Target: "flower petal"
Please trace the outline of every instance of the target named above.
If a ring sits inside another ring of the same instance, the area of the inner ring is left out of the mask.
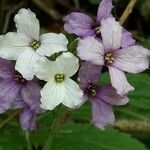
[[[115,118],[112,108],[112,106],[111,105],[104,102],[98,99],[96,101],[96,99],[92,101],[92,116],[93,116],[92,118],[93,122],[97,128],[99,128],[103,130],[105,127],[106,126],[114,124]]]
[[[40,108],[37,107],[39,107],[41,103],[40,100],[41,96],[40,93],[41,87],[38,85],[39,84],[32,81],[28,81],[26,85],[22,87],[21,92],[22,97],[23,101],[27,104],[25,105],[28,105],[31,110],[35,110]]]
[[[135,45],[135,41],[132,37],[132,34],[126,30],[124,29],[123,28],[123,33],[121,42],[121,46],[122,48],[126,48],[130,46]]]
[[[93,37],[87,37],[86,39],[80,40],[77,48],[78,54],[79,57],[83,60],[89,61],[90,62],[96,65],[103,65],[104,63],[103,57],[104,53],[104,49],[102,44],[97,40]]]
[[[114,66],[119,69],[127,72],[133,73],[137,73],[142,72],[147,69],[149,68],[149,64],[150,60],[149,61],[150,51],[146,49],[141,46],[130,46],[132,47],[125,48],[118,51],[117,50],[115,56],[116,54],[115,62],[113,63],[113,67]]]
[[[115,21],[115,18],[107,18],[106,20],[102,20],[101,25],[101,29],[100,27],[102,38],[102,39],[104,46],[106,52],[119,49],[121,45],[122,33],[122,28],[119,23],[120,22]]]
[[[109,72],[111,80],[112,86],[116,89],[118,94],[122,96],[128,93],[129,91],[133,91],[134,89],[127,81],[126,77],[124,72],[116,68],[109,66],[108,69],[109,67]]]
[[[34,75],[35,75],[35,71],[34,69],[35,63],[41,56],[38,54],[33,50],[29,48],[25,50],[18,58],[16,64],[15,69],[22,74],[25,79],[29,80],[33,79]]]
[[[103,66],[100,66],[94,65],[88,62],[83,62],[79,71],[80,86],[82,90],[85,90],[90,82],[91,83],[97,84],[97,83],[100,78],[102,67]]]
[[[127,104],[129,100],[127,96],[126,95],[122,96],[120,96],[120,95],[116,93],[116,89],[114,88],[110,85],[102,85],[104,86],[100,86],[100,88],[97,94],[97,97],[100,97],[98,98],[105,102],[112,105],[123,105]]]
[[[36,118],[37,114],[33,111],[32,111],[27,107],[25,107],[22,112],[20,116],[20,123],[23,130],[27,131],[31,131],[35,129],[36,125],[35,122],[36,124]]]
[[[18,95],[21,88],[21,85],[16,84],[13,80],[5,80],[7,81],[2,81],[0,84],[0,103],[1,107],[5,108],[6,110],[6,106],[8,110],[11,105],[15,100]]]
[[[103,18],[104,19],[105,19],[112,16],[111,13],[113,7],[112,2],[112,0],[102,0],[99,6],[97,14],[97,22],[100,24]]]
[[[64,53],[56,59],[55,63],[56,62],[57,63],[54,65],[58,65],[56,67],[57,70],[57,67],[59,72],[57,72],[62,74],[63,73],[67,76],[65,77],[70,77],[72,76],[78,71],[79,67],[79,62],[78,58],[73,55],[72,53],[69,52],[65,53]]]
[[[6,35],[0,36],[0,57],[5,58],[11,60],[16,60],[19,56],[28,46],[30,42],[30,38],[29,40],[27,37],[20,34],[15,33],[11,32],[7,33]]]
[[[30,37],[32,39],[39,41],[39,35],[40,31],[39,33],[40,28],[39,25],[39,21],[36,17],[35,13],[34,13],[29,9],[25,9],[23,8],[19,10],[18,14],[15,15],[14,20],[16,24],[17,30],[17,32],[25,35],[28,37]]]
[[[60,33],[61,34],[51,33],[46,33],[48,34],[44,34],[40,36],[41,45],[37,50],[37,51],[40,55],[49,56],[50,56],[55,53],[62,51],[67,51],[67,47],[68,41],[66,37],[64,36],[66,35],[64,35]]]
[[[79,104],[83,104],[84,100],[83,97],[82,99],[83,93],[81,89],[80,89],[78,84],[72,80],[70,79],[66,79],[65,82],[65,90],[66,88],[65,97],[63,99],[62,104],[70,108],[76,108],[74,107],[81,105]]]
[[[77,12],[74,12],[68,15],[63,19],[65,23],[64,26],[65,31],[69,32],[67,33],[72,33],[82,37],[86,36],[90,31],[91,34],[92,28],[93,24],[94,26],[94,21],[88,16],[86,14]]]
[[[56,106],[60,104],[65,96],[66,88],[65,90],[65,85],[62,83],[58,84],[53,80],[55,79],[51,79],[48,83],[47,82],[41,91],[41,97],[42,95],[41,102],[41,104],[42,102],[41,107],[46,110],[48,109],[49,110],[53,110]]]
[[[14,67],[13,63],[12,65],[11,62],[5,59],[0,58],[0,77],[4,79],[8,79],[12,78],[15,72]]]

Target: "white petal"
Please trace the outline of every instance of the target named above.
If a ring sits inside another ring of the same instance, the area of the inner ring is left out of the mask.
[[[56,70],[55,72],[56,67],[55,62],[52,62],[47,59],[48,58],[42,57],[40,58],[36,61],[36,62],[34,66],[35,71],[35,75],[40,79],[43,80],[48,81],[53,78],[54,78],[55,74]]]
[[[33,50],[29,48],[25,50],[18,58],[16,64],[15,69],[23,75],[23,77],[27,79],[28,80],[34,79],[33,78],[35,74],[34,67],[34,66],[37,59],[39,59],[39,57],[42,57]]]
[[[77,106],[81,106],[79,105],[83,104],[84,100],[82,97],[83,96],[83,92],[82,91],[79,87],[79,85],[72,80],[71,79],[67,79],[66,81],[65,79],[65,85],[66,91],[65,96],[63,100],[62,104],[70,108],[75,108]]]
[[[104,49],[102,44],[97,40],[93,37],[86,37],[88,38],[79,41],[77,49],[78,53],[78,56],[83,60],[85,60],[97,65],[103,65],[104,63],[103,57],[104,53]]]
[[[7,33],[6,35],[0,36],[0,57],[5,58],[11,60],[16,60],[21,53],[27,48],[30,42],[30,39],[25,36],[23,36],[23,35],[12,32]]]
[[[109,66],[108,69],[109,67],[109,71],[112,85],[117,91],[118,94],[123,96],[129,92],[129,91],[133,91],[134,89],[128,82],[127,80],[124,72],[116,68]]]
[[[61,34],[51,33],[46,33],[48,34],[44,34],[40,36],[41,45],[37,51],[39,54],[46,56],[50,56],[55,53],[62,51],[67,51],[67,47],[68,41],[66,37],[64,36],[66,35],[64,35],[60,33]]]
[[[101,33],[104,46],[106,52],[110,50],[114,50],[119,49],[121,45],[122,33],[122,28],[119,23],[120,22],[115,21],[115,18],[109,18],[105,20],[102,20],[101,25]]]
[[[68,52],[67,53],[63,53],[62,55],[57,58],[55,62],[56,62],[58,70],[58,74],[59,72],[64,74],[68,77],[70,77],[74,75],[77,71],[79,67],[79,62],[78,58],[73,55],[72,53]]]
[[[150,51],[146,49],[141,46],[132,46],[130,47],[116,51],[116,58],[114,64],[113,62],[113,66],[114,66],[120,69],[121,70],[132,73],[138,73],[143,71],[147,69],[148,69],[149,65],[149,58],[148,58],[150,55]]]
[[[41,102],[42,103],[41,106],[44,110],[45,109],[52,110],[58,105],[61,103],[65,95],[66,90],[64,84],[62,83],[58,84],[53,80],[55,79],[51,79],[43,88],[41,91],[41,97],[42,95]]]
[[[22,8],[24,9],[20,9],[18,13],[18,14],[15,15],[14,20],[16,24],[17,30],[17,32],[25,35],[31,38],[32,39],[37,40],[38,42],[39,38],[39,32],[40,28],[39,25],[39,21],[36,17],[35,13],[33,13],[30,9],[26,9]]]

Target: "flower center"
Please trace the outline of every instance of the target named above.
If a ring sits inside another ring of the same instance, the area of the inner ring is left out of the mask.
[[[18,72],[14,77],[14,80],[17,82],[21,83],[25,83],[26,82],[26,78],[25,80],[22,75]]]
[[[39,41],[35,40],[33,40],[30,44],[31,47],[35,50],[39,48],[41,44]]]
[[[90,96],[95,97],[97,93],[97,87],[98,89],[97,85],[96,85],[92,83],[90,84],[89,84],[85,91],[86,94],[90,97]]]
[[[112,53],[108,52],[110,53],[106,53],[104,56],[104,61],[106,65],[108,64],[112,64],[115,60],[115,59]]]
[[[96,27],[95,30],[96,34],[100,34],[101,33],[100,29],[100,25],[99,27]]]
[[[63,74],[56,74],[55,77],[55,81],[59,83],[64,81],[65,77],[65,75]]]

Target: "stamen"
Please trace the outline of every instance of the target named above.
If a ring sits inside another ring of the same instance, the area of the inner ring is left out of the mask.
[[[14,80],[20,83],[22,83],[26,82],[26,78],[25,80],[22,75],[19,73],[14,76]]]
[[[105,64],[107,65],[108,64],[112,64],[115,60],[115,59],[112,53],[106,53],[104,57]]]
[[[41,44],[39,41],[35,40],[33,40],[30,44],[31,47],[35,50],[39,48]]]
[[[56,74],[55,77],[55,81],[59,83],[59,82],[63,82],[65,78],[65,75],[63,74]]]
[[[95,30],[96,34],[100,34],[101,33],[100,29],[100,25],[99,27],[96,27]]]
[[[89,96],[95,97],[97,93],[97,85],[96,85],[92,83],[90,84],[89,84],[85,92],[85,93]]]

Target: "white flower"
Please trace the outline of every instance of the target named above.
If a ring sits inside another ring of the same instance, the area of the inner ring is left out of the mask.
[[[43,80],[47,81],[47,82],[41,91],[41,96],[42,96],[41,100],[42,104],[41,107],[45,109],[51,110],[61,103],[66,106],[70,108],[74,108],[79,105],[83,103],[83,98],[82,100],[83,93],[78,84],[73,81],[73,80],[69,78],[74,75],[77,71],[79,67],[79,65],[78,58],[76,57],[72,54],[68,52],[69,53],[64,53],[56,59],[57,60],[53,62],[43,57],[36,63],[35,68],[36,73],[37,77]]]
[[[34,64],[38,58],[45,56],[50,56],[55,53],[61,51],[67,51],[67,46],[68,42],[65,36],[62,34],[49,33],[40,35],[40,30],[39,21],[34,13],[28,9],[21,9],[15,17],[14,20],[16,24],[17,29],[17,33],[13,32],[9,32],[8,34],[1,36],[0,37],[0,57],[5,58],[11,60],[17,60],[15,68],[17,70],[23,75],[23,77],[29,80],[33,78],[35,74],[34,69]]]

